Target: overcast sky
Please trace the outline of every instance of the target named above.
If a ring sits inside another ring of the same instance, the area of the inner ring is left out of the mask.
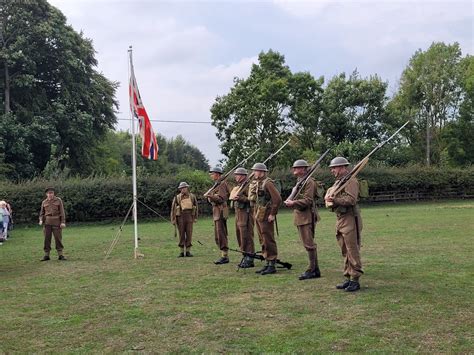
[[[271,48],[283,54],[291,71],[308,71],[316,77],[323,75],[327,80],[342,72],[352,72],[355,68],[364,76],[378,74],[389,83],[389,95],[395,90],[401,73],[416,49],[426,50],[433,41],[459,42],[464,54],[473,54],[473,1],[383,1],[331,1],[325,0],[303,1],[172,1],[130,0],[48,0],[66,15],[69,24],[93,40],[99,70],[111,80],[120,82],[117,98],[120,103],[119,119],[129,119],[127,49],[132,44],[135,72],[142,99],[151,119],[166,120],[210,121],[210,108],[217,95],[225,95],[233,84],[233,77],[248,77],[252,63],[256,63],[258,53]],[[155,132],[170,138],[180,134],[203,152],[213,165],[222,157],[215,128],[209,124],[184,124],[152,122]],[[119,121],[117,129],[130,129],[130,122]]]

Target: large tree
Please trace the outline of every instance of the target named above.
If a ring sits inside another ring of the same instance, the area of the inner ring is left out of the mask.
[[[414,123],[411,140],[414,146],[421,153],[424,145],[425,162],[429,166],[432,162],[439,163],[443,149],[442,138],[442,132],[448,123],[458,118],[463,96],[462,81],[463,83],[462,54],[458,43],[447,45],[441,42],[434,42],[426,51],[418,50],[411,58],[407,67],[402,73],[399,91],[393,100],[391,110],[401,116],[412,119]]]
[[[5,164],[13,164],[14,168],[10,176],[14,178],[28,177],[40,173],[51,158],[61,160],[58,165],[62,168],[67,166],[73,173],[89,173],[92,159],[92,153],[96,144],[116,122],[115,111],[117,104],[114,98],[117,84],[110,81],[95,69],[97,65],[91,40],[76,32],[66,24],[66,19],[60,11],[50,5],[44,0],[4,1],[0,6],[0,86],[3,111],[0,133]]]
[[[218,129],[217,136],[222,142],[221,146],[222,152],[228,159],[228,165],[234,165],[258,147],[262,148],[253,160],[262,160],[279,148],[292,132],[301,135],[301,143],[312,146],[319,115],[322,78],[317,81],[308,73],[299,73],[293,74],[285,63],[284,56],[274,51],[270,50],[259,54],[258,63],[253,65],[249,77],[245,79],[235,78],[233,87],[227,95],[217,97],[215,102],[211,109],[211,116],[214,126]],[[285,165],[293,158],[290,146],[268,165]]]

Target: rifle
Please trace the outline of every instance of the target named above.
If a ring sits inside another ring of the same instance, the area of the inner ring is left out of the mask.
[[[258,259],[256,260],[264,261],[265,259],[262,254],[256,253],[251,253],[242,251],[235,249],[230,248],[227,250],[229,250],[240,253],[243,255],[243,259],[245,257],[249,257],[253,259]],[[275,262],[276,264],[281,265],[282,268],[285,268],[289,270],[292,268],[292,264],[287,262],[284,262],[278,259],[276,259]]]
[[[248,175],[246,179],[240,186],[236,193],[236,196],[240,196],[241,192],[245,189],[252,180],[253,176],[254,176],[254,172],[252,172],[252,173]],[[263,164],[265,164],[280,152],[291,140],[291,138],[290,138],[276,151],[268,156],[263,162]]]
[[[296,184],[293,188],[291,193],[287,199],[286,201],[293,201],[297,195],[301,192],[307,182],[313,174],[319,167],[322,161],[331,149],[327,149],[319,158],[310,168],[306,173],[306,175],[299,181]]]
[[[370,153],[359,162],[355,165],[353,169],[339,180],[338,183],[333,186],[326,196],[333,198],[343,190],[347,185],[350,179],[354,178],[368,163],[370,156],[372,155],[381,148],[398,134],[410,121],[408,121],[402,126],[394,133],[387,139],[378,144]],[[330,207],[334,204],[331,202],[326,202],[326,207]]]
[[[257,148],[254,152],[240,162],[225,174],[218,179],[213,185],[204,195],[204,197],[206,197],[216,188],[225,180],[226,180],[231,173],[240,166],[244,164],[254,155],[261,149]]]

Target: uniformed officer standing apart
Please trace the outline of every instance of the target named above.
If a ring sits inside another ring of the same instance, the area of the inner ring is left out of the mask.
[[[242,185],[246,180],[248,173],[246,169],[241,166],[234,171],[234,177],[237,184],[231,192],[229,198],[235,210],[235,223],[237,240],[241,251],[248,253],[255,253],[254,240],[254,222],[253,209],[250,205],[250,202],[248,198],[248,192],[249,188],[248,184],[243,190]],[[252,258],[245,256],[239,265],[240,268],[247,268],[254,267],[254,262]]]
[[[340,284],[335,287],[338,289],[342,289],[349,292],[353,292],[360,289],[359,278],[363,274],[362,265],[360,257],[360,238],[362,227],[362,221],[359,208],[357,204],[359,196],[359,183],[356,178],[352,178],[341,192],[332,198],[331,196],[334,186],[327,190],[325,200],[327,205],[337,215],[336,230],[336,237],[344,259],[344,272],[345,280]],[[345,157],[336,157],[330,163],[330,168],[331,172],[336,178],[336,183],[349,172],[348,167],[349,163]]]
[[[216,244],[221,251],[221,257],[214,263],[217,265],[225,264],[229,263],[228,252],[228,241],[227,220],[229,213],[227,202],[229,195],[229,188],[226,181],[222,181],[219,185],[206,196],[212,207],[214,224],[215,240]],[[213,181],[218,181],[224,172],[221,167],[214,167],[209,170],[210,176]]]
[[[41,261],[45,261],[50,260],[51,243],[52,235],[54,235],[56,249],[60,260],[66,260],[63,254],[62,233],[62,229],[66,227],[64,206],[62,200],[58,197],[56,197],[54,188],[48,187],[45,191],[46,195],[46,199],[42,201],[39,218],[39,225],[43,225],[44,239],[44,255]]]
[[[198,212],[198,205],[196,196],[189,192],[189,185],[185,182],[180,182],[178,187],[179,193],[173,198],[171,209],[171,223],[177,226],[179,234],[179,241],[178,245],[180,249],[179,257],[192,257],[191,251],[192,243],[193,223],[197,222]]]
[[[265,267],[255,272],[263,275],[276,273],[275,262],[278,255],[277,245],[274,234],[274,228],[276,216],[282,200],[280,195],[272,180],[267,176],[268,170],[264,163],[257,163],[251,168],[254,172],[254,182],[249,188],[249,200],[255,202],[254,211],[255,221],[257,226],[257,230],[262,248],[262,252],[266,262]]]
[[[304,273],[299,276],[299,280],[303,280],[321,277],[317,256],[317,247],[314,241],[316,224],[320,218],[316,207],[317,191],[316,183],[313,178],[309,178],[305,184],[303,189],[292,201],[286,200],[284,205],[294,208],[294,223],[297,228],[301,240],[308,254],[309,262],[309,267]],[[304,160],[300,159],[295,161],[292,167],[293,173],[297,178],[299,182],[306,174],[309,164]]]

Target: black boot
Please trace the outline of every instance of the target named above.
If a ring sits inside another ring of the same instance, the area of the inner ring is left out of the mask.
[[[303,280],[316,278],[320,278],[321,276],[321,274],[319,268],[318,268],[314,270],[307,270],[302,274],[299,276],[299,280]]]
[[[214,264],[219,265],[225,264],[229,263],[229,258],[226,256],[222,256],[221,258],[214,262]]]
[[[43,256],[43,258],[39,261],[49,261],[50,259],[49,255],[47,255]]]
[[[346,279],[340,284],[336,285],[336,288],[339,289],[345,289],[349,286],[350,282],[350,279]]]
[[[275,260],[271,260],[270,262],[269,260],[269,264],[265,270],[261,272],[261,275],[273,274],[276,273],[275,262]]]
[[[183,257],[185,257],[185,253],[184,252],[180,252],[180,255],[179,253],[178,258]]]
[[[269,266],[269,262],[267,261],[265,266],[262,268],[256,271],[255,272],[255,273],[259,274],[263,274],[261,273],[264,272]]]
[[[354,280],[350,280],[349,283],[349,284],[345,289],[346,292],[354,292],[360,290],[360,285],[358,281]]]
[[[65,256],[63,255],[59,255],[58,260],[66,261],[67,260]]]
[[[248,257],[245,257],[242,261],[239,267],[242,268],[249,268],[254,267],[254,263],[252,258]]]
[[[193,253],[192,255],[190,251],[186,251],[185,256],[188,257],[193,257]]]

